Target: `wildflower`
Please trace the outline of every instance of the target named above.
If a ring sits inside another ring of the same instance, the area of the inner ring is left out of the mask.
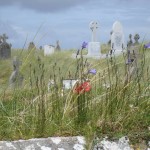
[[[88,44],[87,42],[83,42],[82,45],[82,49],[86,48]]]
[[[82,49],[81,50],[87,47],[88,43],[87,42],[83,42],[82,45]],[[79,48],[76,54],[76,59],[79,54],[80,50]]]
[[[126,61],[126,65],[131,64],[131,59],[129,59]]]
[[[74,89],[74,92],[78,94],[85,93],[85,92],[89,92],[91,90],[91,86],[89,81],[86,81],[80,84],[77,84]]]
[[[145,43],[144,48],[150,48],[150,43],[146,44]]]
[[[97,71],[95,70],[97,69],[92,69],[88,70],[88,73],[94,74],[95,75]]]
[[[90,82],[87,81],[82,84],[82,88],[83,88],[85,92],[89,92],[91,89],[91,87]]]
[[[126,63],[126,65],[130,64],[135,60],[133,59],[128,59]]]

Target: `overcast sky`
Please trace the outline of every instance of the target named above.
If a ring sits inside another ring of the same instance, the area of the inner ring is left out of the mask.
[[[144,38],[149,41],[150,39],[150,0],[0,0],[0,34],[6,33],[9,38],[8,42],[12,43],[12,48],[22,48],[27,38],[27,46],[30,41],[34,41],[37,47],[42,46],[46,44],[50,44],[55,45],[57,40],[61,41],[60,42],[61,49],[79,48],[83,41],[89,42],[91,39],[91,32],[89,28],[89,23],[94,20],[99,23],[99,27],[97,35],[97,39],[102,43],[107,43],[110,37],[110,32],[112,28],[113,23],[117,20],[122,23],[126,39],[127,41],[129,33],[133,34],[139,33],[142,41]]]

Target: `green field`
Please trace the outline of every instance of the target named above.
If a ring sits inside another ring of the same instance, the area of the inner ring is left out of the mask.
[[[18,56],[22,61],[22,65],[20,68],[20,72],[24,77],[23,87],[11,89],[8,85],[8,81],[12,71],[12,59],[6,60],[0,60],[0,140],[5,140],[26,139],[38,137],[61,136],[83,135],[90,141],[95,135],[99,137],[107,136],[111,138],[118,138],[125,135],[129,136],[132,142],[140,142],[140,140],[150,140],[150,59],[150,53],[149,49],[144,50],[142,47],[140,53],[144,55],[142,59],[138,59],[137,68],[138,68],[136,72],[126,84],[125,81],[125,76],[127,75],[126,54],[116,57],[101,59],[85,59],[87,58],[75,59],[71,58],[73,51],[64,51],[56,53],[50,56],[44,57],[43,51],[13,50],[12,56]],[[82,82],[88,78],[90,81],[91,87],[91,91],[79,94],[74,93],[73,90],[62,90],[62,79],[77,79]],[[55,86],[51,88],[50,92],[47,91],[47,85],[49,80],[54,80]],[[88,69],[92,69],[94,67],[97,71],[96,75],[87,74]]]

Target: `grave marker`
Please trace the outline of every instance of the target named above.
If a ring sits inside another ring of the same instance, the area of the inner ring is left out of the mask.
[[[63,88],[66,89],[72,89],[77,82],[77,80],[73,79],[65,79],[67,80],[63,80]]]
[[[100,56],[101,55],[100,50],[100,42],[97,42],[97,38],[96,35],[98,27],[98,23],[96,21],[92,21],[89,25],[89,26],[92,31],[92,35],[91,42],[88,43],[88,56],[93,56],[91,57],[96,56]]]
[[[44,56],[50,55],[54,53],[55,47],[52,45],[45,45],[44,48]]]
[[[5,35],[7,34],[2,34],[4,35],[0,36],[0,59],[7,59],[11,57],[11,44],[9,44],[5,41],[9,38]]]
[[[19,72],[19,68],[22,63],[21,64],[21,60],[20,62],[19,59],[15,56],[13,60],[13,71],[9,79],[9,83],[10,87],[15,88],[23,86],[22,85],[23,79],[23,75]]]
[[[60,40],[56,41],[56,44],[55,51],[61,51],[61,47],[60,46],[59,41]]]
[[[123,28],[120,22],[118,21],[116,21],[113,25],[112,29],[111,42],[111,49],[114,54],[120,54],[124,49],[125,45],[124,41],[124,37]]]

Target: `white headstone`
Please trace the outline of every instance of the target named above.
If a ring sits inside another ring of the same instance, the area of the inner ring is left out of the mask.
[[[44,56],[50,55],[54,53],[55,47],[51,45],[45,45],[44,48]]]
[[[100,50],[100,42],[97,42],[96,34],[98,27],[98,23],[96,21],[92,21],[89,25],[89,26],[92,31],[92,41],[88,43],[88,56],[100,56],[101,55]]]
[[[72,89],[77,82],[79,80],[67,79],[65,80],[63,80],[63,85],[64,89]]]
[[[113,25],[112,30],[113,34],[112,32],[111,39],[111,50],[116,54],[120,54],[123,50],[125,46],[124,39],[123,27],[122,26],[120,22],[118,21],[116,21]]]

